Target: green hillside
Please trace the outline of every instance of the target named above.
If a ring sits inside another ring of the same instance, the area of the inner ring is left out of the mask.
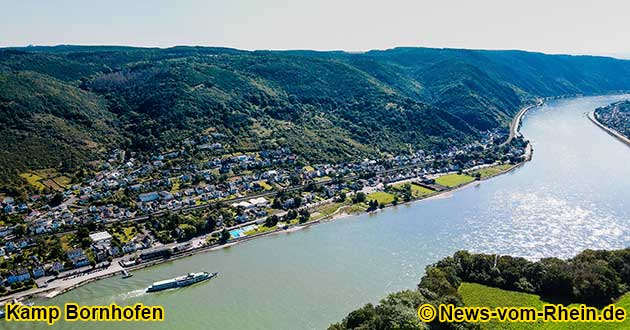
[[[477,51],[450,49],[404,48],[363,53],[296,51],[244,51],[223,48],[179,47],[165,49],[104,46],[58,46],[0,49],[0,150],[3,154],[0,170],[0,180],[7,191],[18,187],[21,181],[18,174],[24,171],[51,167],[70,172],[89,160],[99,158],[99,151],[119,147],[142,152],[158,152],[170,149],[188,137],[215,131],[226,135],[225,142],[233,152],[288,146],[306,161],[338,162],[407,152],[416,148],[435,149],[473,141],[485,130],[504,129],[524,101],[533,97],[581,93],[600,93],[630,88],[630,62],[610,58],[558,56],[512,51]]]
[[[16,71],[0,70],[0,182],[9,187],[19,187],[23,183],[17,174],[27,169],[56,168],[69,171],[77,168],[98,154],[100,146],[108,144],[115,145],[120,142],[119,134],[115,126],[115,116],[107,110],[106,103],[98,96],[45,75],[30,71]]]

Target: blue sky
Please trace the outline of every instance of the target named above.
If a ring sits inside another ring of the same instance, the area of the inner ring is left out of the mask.
[[[537,0],[523,1],[501,0],[392,0],[388,1],[356,0],[236,0],[224,1],[182,0],[178,1],[112,0],[105,1],[69,0],[0,0],[0,46],[75,44],[100,44],[167,47],[177,45],[225,46],[246,49],[333,49],[354,50],[383,49],[398,46],[414,46],[507,49],[521,49],[559,53],[630,54],[630,45],[628,41],[630,2],[617,0],[586,1],[582,0]]]

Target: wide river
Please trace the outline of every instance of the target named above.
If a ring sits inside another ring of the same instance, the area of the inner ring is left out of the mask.
[[[415,286],[422,276],[425,266],[460,249],[522,256],[533,259],[548,256],[569,257],[587,248],[608,249],[630,246],[630,149],[590,123],[584,113],[630,95],[583,98],[553,101],[526,114],[521,132],[533,142],[534,156],[532,161],[510,173],[455,192],[445,197],[421,201],[384,210],[375,214],[354,216],[291,233],[270,236],[221,250],[182,259],[137,271],[131,279],[111,278],[93,283],[53,299],[37,303],[61,305],[66,302],[77,302],[84,305],[133,304],[164,305],[166,312],[164,323],[57,323],[52,329],[164,329],[281,330],[326,329],[330,323],[338,321],[350,311],[368,302],[376,302],[388,293]],[[152,282],[200,270],[221,272],[218,278],[196,286],[153,294],[142,292]],[[45,325],[3,323],[2,329],[51,329]]]

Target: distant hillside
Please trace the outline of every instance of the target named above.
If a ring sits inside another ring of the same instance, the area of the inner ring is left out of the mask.
[[[355,54],[339,52],[287,51],[244,51],[223,48],[177,47],[166,49],[105,46],[58,46],[0,49],[0,150],[3,154],[0,166],[0,181],[9,186],[20,185],[19,173],[32,168],[57,167],[70,170],[99,155],[99,150],[120,147],[141,151],[164,151],[188,137],[213,131],[224,133],[231,151],[240,151],[288,145],[305,160],[333,162],[404,152],[418,148],[436,148],[473,141],[482,131],[506,127],[514,113],[531,97],[630,90],[630,62],[603,57],[573,56],[556,56],[516,51],[480,51],[449,49],[404,48]]]

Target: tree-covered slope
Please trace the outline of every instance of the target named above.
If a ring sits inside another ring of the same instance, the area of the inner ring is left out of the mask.
[[[98,96],[62,82],[51,77],[31,71],[0,70],[0,182],[9,185],[19,185],[18,174],[23,170],[36,168],[59,168],[63,170],[70,170],[76,168],[97,154],[100,146],[109,143],[113,145],[120,143],[114,117],[107,109],[106,103]]]
[[[19,182],[16,173],[30,169],[64,166],[68,169],[98,156],[97,149],[122,147],[140,151],[161,152],[173,147],[181,140],[215,131],[226,135],[225,145],[232,151],[289,146],[305,160],[335,162],[404,152],[419,148],[436,148],[473,141],[484,130],[505,128],[523,101],[531,97],[583,93],[599,93],[630,88],[630,64],[626,61],[597,57],[555,56],[515,51],[479,51],[448,49],[404,48],[363,53],[296,51],[244,51],[223,48],[177,47],[166,49],[105,46],[59,46],[0,49],[0,106],[3,161],[1,182]]]

